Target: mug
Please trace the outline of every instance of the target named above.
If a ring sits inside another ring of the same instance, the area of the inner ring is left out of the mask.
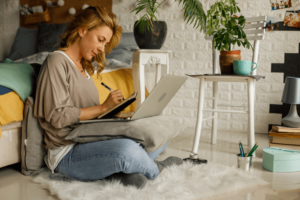
[[[246,75],[244,76],[251,74],[253,70],[255,70],[257,67],[257,63],[255,62],[244,60],[237,60],[233,61],[233,69],[235,73],[241,75]],[[252,65],[255,64],[256,66],[256,67],[252,69]]]

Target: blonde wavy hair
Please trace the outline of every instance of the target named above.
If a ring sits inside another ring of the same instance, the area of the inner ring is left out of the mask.
[[[81,27],[86,28],[90,31],[101,26],[105,25],[109,27],[113,32],[112,37],[110,41],[105,48],[105,52],[98,54],[90,60],[86,60],[82,57],[81,63],[83,68],[91,75],[94,73],[94,68],[92,64],[96,60],[98,67],[97,75],[101,78],[100,73],[103,71],[106,64],[105,54],[109,54],[112,50],[114,48],[118,45],[121,39],[122,33],[122,28],[119,24],[118,18],[115,14],[107,12],[105,8],[101,6],[91,6],[83,10],[73,17],[71,21],[68,25],[64,33],[60,37],[59,45],[58,49],[64,51],[68,49],[79,37],[78,30]]]

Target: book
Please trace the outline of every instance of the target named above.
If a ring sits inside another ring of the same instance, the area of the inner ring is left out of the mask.
[[[269,132],[269,136],[279,137],[292,138],[300,138],[300,133],[288,132],[276,132],[272,130]]]
[[[272,143],[280,144],[295,145],[300,145],[300,138],[295,138],[279,137],[273,137]]]
[[[273,139],[270,139],[269,143],[269,147],[281,148],[291,150],[298,150],[298,151],[300,150],[300,146],[296,145],[292,145],[280,144],[273,143]]]
[[[272,130],[276,131],[277,132],[298,132],[300,135],[300,128],[295,128],[280,126],[272,126]]]
[[[134,92],[133,94],[128,97],[128,98],[124,100],[119,104],[112,108],[106,112],[99,116],[98,115],[99,120],[101,118],[112,118],[116,117],[125,118],[130,117],[134,114],[133,112],[129,113],[119,113],[136,100],[137,94],[139,92]]]

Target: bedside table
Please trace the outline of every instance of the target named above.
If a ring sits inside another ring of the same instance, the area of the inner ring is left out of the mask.
[[[132,64],[132,71],[134,88],[138,93],[136,101],[135,100],[136,109],[142,104],[145,99],[145,65],[148,64],[152,64],[156,65],[156,70],[155,83],[158,83],[162,76],[166,74],[169,74],[169,55],[172,51],[168,50],[152,49],[130,49],[133,53]]]

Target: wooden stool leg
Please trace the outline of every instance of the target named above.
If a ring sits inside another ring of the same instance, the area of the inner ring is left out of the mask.
[[[213,112],[213,117],[214,117],[212,121],[212,133],[211,142],[212,144],[216,144],[217,136],[218,120],[218,112]],[[214,96],[213,104],[213,108],[214,110],[217,109],[218,97],[218,82],[213,82],[213,98]]]
[[[192,153],[190,157],[195,159],[198,158],[197,154],[198,150],[198,146],[200,141],[201,130],[202,126],[203,113],[204,99],[204,92],[205,78],[200,78],[199,87],[198,107],[197,120],[196,129],[194,139],[194,141]]]
[[[254,102],[255,96],[254,89],[255,83],[253,79],[248,79],[248,115],[248,144],[249,148],[248,153],[254,145],[255,143],[255,134],[254,117]],[[253,157],[257,156],[256,155],[254,152]]]

